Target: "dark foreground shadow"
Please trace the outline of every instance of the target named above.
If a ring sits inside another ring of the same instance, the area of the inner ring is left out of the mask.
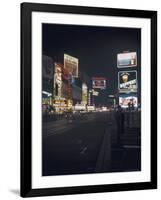
[[[20,191],[17,189],[10,189],[9,191],[15,195],[18,196],[20,195]]]

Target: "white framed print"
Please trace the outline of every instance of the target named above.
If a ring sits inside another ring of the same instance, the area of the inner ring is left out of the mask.
[[[22,197],[87,193],[148,189],[157,189],[157,11],[150,11],[104,8],[28,3],[21,3],[21,10],[21,193]]]

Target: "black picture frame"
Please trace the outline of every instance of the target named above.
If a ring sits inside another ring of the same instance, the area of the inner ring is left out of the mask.
[[[147,189],[157,189],[157,12],[155,11],[136,10],[120,9],[106,8],[90,7],[76,6],[56,5],[48,4],[26,3],[22,3],[21,6],[21,186],[20,193],[22,197],[46,196],[49,195],[59,195],[72,194],[93,193],[106,192],[119,191],[140,190]],[[32,75],[32,64],[31,66],[32,59],[31,48],[32,44],[31,29],[31,16],[33,11],[42,12],[69,13],[80,14],[106,16],[132,17],[139,18],[145,18],[150,19],[151,23],[151,73],[151,93],[151,161],[150,165],[151,169],[151,182],[128,183],[100,185],[84,186],[64,187],[52,188],[41,188],[33,189],[32,186],[32,166],[31,168],[32,162],[31,158],[32,150],[32,133],[31,129],[32,125],[32,81],[31,77]]]

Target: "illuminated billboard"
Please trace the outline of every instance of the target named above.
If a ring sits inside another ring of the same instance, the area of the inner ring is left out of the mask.
[[[87,110],[90,111],[94,111],[95,110],[95,106],[87,106]]]
[[[130,52],[126,53],[123,53],[117,54],[117,67],[119,68],[132,67],[136,67],[137,65],[137,53],[135,52]]]
[[[118,86],[119,92],[137,92],[137,73],[134,69],[134,71],[122,71],[118,72]]]
[[[60,64],[56,63],[55,62],[55,66],[54,81],[54,96],[56,96],[61,97],[62,93],[62,66]]]
[[[96,89],[106,89],[106,78],[104,77],[92,77],[92,87]]]
[[[138,107],[138,99],[136,95],[120,95],[119,98],[119,105],[123,108],[129,108],[129,107],[133,108],[136,107],[134,108]]]
[[[94,96],[98,96],[99,94],[99,92],[94,90],[92,92],[93,97]]]
[[[82,87],[82,102],[81,100],[82,104],[85,104],[86,105],[88,101],[88,88],[85,82],[84,84],[83,82]]]
[[[64,67],[69,73],[70,74],[74,77],[78,77],[78,59],[69,55],[65,54],[64,55]]]
[[[85,110],[86,110],[86,106],[83,104],[77,104],[74,106],[74,110],[76,111],[80,110],[78,111]]]

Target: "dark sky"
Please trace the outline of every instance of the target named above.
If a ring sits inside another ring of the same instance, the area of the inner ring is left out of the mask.
[[[95,76],[102,76],[107,78],[107,89],[101,92],[108,94],[117,92],[118,78],[117,72],[123,70],[138,70],[138,82],[140,85],[140,71],[141,37],[141,33],[140,29],[126,28],[104,27],[69,25],[43,24],[42,28],[43,34],[43,54],[52,57],[56,61],[63,62],[63,57],[64,53],[65,53],[78,58],[79,60],[79,68],[84,70],[90,77]],[[134,68],[126,68],[119,70],[117,67],[117,54],[124,51],[137,51],[138,67]]]

